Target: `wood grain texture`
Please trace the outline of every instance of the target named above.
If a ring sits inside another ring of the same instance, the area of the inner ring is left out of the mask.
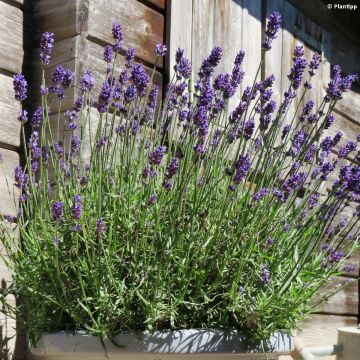
[[[262,29],[261,19],[262,5],[260,1],[242,0],[242,5],[241,34],[241,49],[245,51],[245,56],[243,64],[243,69],[245,74],[242,86],[242,90],[247,86],[251,86],[259,66],[261,57]],[[259,71],[257,81],[260,81],[261,77],[261,71]],[[247,30],[251,28],[251,31]]]
[[[13,87],[13,81],[12,77],[7,76],[0,73],[0,120],[1,124],[0,133],[0,143],[16,147],[20,147],[20,131],[21,127],[20,123],[17,119],[18,111],[20,107],[19,102],[15,100],[14,96]]]
[[[193,0],[185,0],[181,1],[177,0],[168,0],[167,25],[169,52],[169,64],[165,71],[169,75],[169,79],[171,80],[174,72],[173,68],[175,64],[175,55],[178,48],[184,49],[184,56],[189,59],[192,59],[192,8]]]
[[[0,149],[0,153],[2,156],[3,161],[0,165],[0,212],[4,215],[17,216],[17,203],[19,192],[13,185],[13,181],[14,169],[19,163],[19,156],[16,152],[5,149]]]
[[[317,308],[317,312],[344,315],[352,315],[356,316],[358,313],[358,306],[359,302],[358,295],[358,281],[353,279],[345,278],[347,277],[338,276],[333,278],[330,282],[323,286],[318,295],[314,299],[313,303],[316,304],[318,300],[326,298],[333,293],[337,292],[334,296],[330,297],[327,301],[323,303]]]
[[[193,75],[195,82],[199,76],[197,74],[204,58],[208,57],[212,49],[216,46],[220,46],[223,50],[221,63],[215,69],[215,75],[226,72],[231,73],[236,55],[243,47],[243,39],[245,41],[245,34],[242,38],[243,29],[246,25],[254,27],[251,32],[255,35],[253,39],[257,39],[257,29],[259,29],[259,37],[260,35],[261,22],[253,17],[246,11],[243,16],[243,0],[232,1],[220,0],[213,1],[200,0],[193,1],[192,12],[192,49],[191,60],[193,67]],[[250,53],[257,53],[255,40],[255,45],[249,52],[245,58],[244,63],[248,63],[248,72],[251,73],[251,66]],[[240,90],[230,101],[229,106],[230,111],[238,104],[240,97]],[[182,31],[182,26],[179,28],[174,28],[170,31],[177,32]],[[253,6],[258,12],[258,6],[252,2]],[[182,21],[178,20],[179,24]]]
[[[343,99],[337,102],[335,109],[337,112],[350,119],[354,122],[360,125],[360,94],[354,91],[350,91],[344,94],[343,95]]]
[[[341,327],[350,326],[356,326],[357,322],[357,317],[347,316],[323,315],[315,314],[310,316],[304,324],[300,326],[298,333],[303,342],[305,347],[309,347],[325,345],[332,345],[337,343],[337,329]],[[335,356],[329,356],[327,357],[321,357],[322,360],[335,360]],[[282,356],[278,359],[283,360],[292,360],[291,356]]]
[[[282,47],[283,29],[280,27],[277,37],[272,44],[272,49],[265,54],[263,69],[263,78],[272,74],[275,76],[275,81],[273,86],[274,96],[273,94],[274,99],[277,99],[277,104],[278,106],[281,98],[282,98],[284,90],[282,87],[282,66],[281,68],[283,45]],[[284,12],[284,0],[266,0],[266,13],[267,15],[274,11],[280,12],[282,15]],[[265,29],[266,24],[262,25]]]
[[[166,0],[141,0],[146,4],[150,4],[161,10],[164,10],[165,8],[165,6]]]
[[[113,40],[111,31],[112,23],[116,21],[122,25],[124,33],[124,48],[132,47],[136,48],[138,57],[143,60],[150,63],[154,63],[156,58],[154,51],[156,43],[163,43],[164,25],[164,16],[143,4],[135,0],[120,1],[114,0],[89,0],[88,36],[92,39],[96,41],[108,43],[113,43]],[[162,58],[157,66],[162,67]]]
[[[23,47],[23,14],[22,10],[4,2],[0,2],[0,69],[13,73],[20,73],[22,69],[24,54]]]
[[[39,0],[34,2],[34,23],[36,26],[36,32],[38,36],[45,31],[53,32],[55,37],[56,42],[79,34],[84,25],[80,16],[80,10],[81,0]]]

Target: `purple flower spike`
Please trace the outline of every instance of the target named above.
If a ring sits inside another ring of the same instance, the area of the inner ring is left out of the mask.
[[[102,218],[98,218],[100,219],[97,219],[96,230],[99,236],[102,237],[104,235],[106,227],[105,228],[105,224]]]
[[[80,138],[77,135],[73,135],[71,139],[71,154],[74,155],[79,153],[81,144]]]
[[[123,35],[122,28],[120,24],[116,22],[114,22],[112,26],[112,34],[115,41],[114,45],[113,46],[113,50],[118,53],[121,51],[123,43]]]
[[[160,165],[162,161],[164,155],[167,149],[165,146],[159,146],[155,148],[153,152],[150,153],[149,158],[150,163],[154,165]]]
[[[219,63],[221,59],[222,55],[222,49],[218,46],[214,48],[213,49],[208,57],[203,60],[201,67],[198,74],[201,79],[207,77],[208,77],[213,73],[214,69]]]
[[[258,202],[263,199],[263,198],[269,194],[269,189],[265,188],[263,188],[261,189],[253,195],[253,198],[252,196],[254,202]]]
[[[154,195],[151,195],[147,201],[146,205],[147,207],[151,207],[156,201],[157,199],[157,195],[153,194]]]
[[[63,77],[62,82],[62,86],[65,88],[69,88],[73,82],[74,74],[71,70],[67,69],[64,69]]]
[[[27,82],[23,74],[15,74],[13,77],[13,87],[15,94],[15,99],[21,101],[25,100],[27,97]]]
[[[83,94],[89,92],[94,86],[94,79],[92,74],[91,71],[87,70],[89,71],[85,71],[82,81],[80,89]]]
[[[43,33],[41,38],[40,45],[41,50],[40,57],[41,62],[45,65],[48,65],[50,62],[52,49],[54,41],[54,34],[50,32],[47,32]]]
[[[179,168],[179,159],[174,157],[170,160],[170,162],[167,167],[165,176],[169,179],[173,177],[177,172]]]
[[[315,52],[312,57],[312,60],[310,61],[309,68],[309,74],[310,76],[314,76],[315,74],[315,70],[317,70],[319,68],[321,59],[321,55],[319,53]]]
[[[147,87],[149,83],[150,79],[149,75],[147,74],[143,65],[141,64],[136,64],[133,68],[131,74],[131,79],[136,87],[138,93],[140,93],[142,97],[143,96]]]
[[[277,36],[276,36],[281,26],[281,16],[279,12],[274,11],[274,12],[270,14],[265,32],[265,40],[262,46],[265,51],[271,50],[271,46],[272,42]]]
[[[303,46],[296,46],[293,53],[294,56],[293,61],[293,67],[292,65],[291,71],[288,77],[291,82],[294,89],[298,89],[302,81],[303,75],[304,72],[307,65],[307,61],[303,58],[302,57],[304,53]]]
[[[60,201],[56,201],[52,206],[52,214],[53,220],[59,223],[63,222],[62,221],[63,211],[63,203]]]
[[[164,44],[158,43],[157,45],[156,43],[155,49],[155,53],[156,51],[157,56],[164,57],[167,53],[167,46]]]
[[[82,212],[82,209],[83,197],[80,195],[77,194],[73,196],[73,203],[72,212],[72,216],[74,220],[80,220]]]
[[[262,275],[262,281],[264,285],[268,285],[268,284],[270,281],[270,273],[269,269],[265,266],[263,266],[261,271],[262,271],[261,277]]]
[[[135,57],[135,52],[136,52],[135,48],[130,48],[126,51],[125,60],[126,58],[126,62],[125,66],[127,69],[131,69],[132,67],[132,66],[131,62],[134,61]]]
[[[31,121],[30,123],[33,128],[39,128],[40,125],[42,120],[43,112],[43,108],[40,106],[39,106],[32,116]]]
[[[19,110],[17,119],[18,119],[21,124],[25,124],[28,120],[28,112],[25,110]]]
[[[107,63],[111,63],[111,62],[113,58],[113,50],[112,46],[108,45],[104,47],[103,57],[106,62]]]
[[[356,142],[352,141],[348,141],[345,146],[343,146],[339,151],[339,155],[338,153],[339,158],[345,158],[350,153],[356,150],[357,149],[357,145]]]
[[[98,110],[100,113],[104,113],[107,111],[109,102],[111,97],[112,89],[110,85],[106,80],[103,84],[99,94],[98,105]]]
[[[240,184],[245,177],[246,177],[249,170],[250,170],[251,162],[249,157],[247,155],[243,156],[240,156],[235,165],[236,172],[235,173],[233,180],[236,184]]]

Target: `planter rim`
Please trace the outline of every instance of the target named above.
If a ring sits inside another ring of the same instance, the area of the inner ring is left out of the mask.
[[[341,327],[337,329],[338,332],[347,333],[356,334],[360,334],[360,328],[355,326],[353,327]]]
[[[107,354],[126,353],[136,353],[181,354],[209,354],[213,353],[232,354],[250,353],[254,354],[267,352],[266,353],[289,354],[294,348],[294,338],[287,334],[280,332],[276,332],[267,340],[263,342],[263,347],[260,342],[252,342],[239,331],[227,331],[212,329],[186,329],[180,330],[145,332],[128,331],[120,333],[114,337],[114,340],[119,346],[114,345],[109,339],[104,340]],[[82,332],[73,333],[62,331],[63,332],[43,333],[36,347],[30,350],[33,355],[42,356],[59,356],[67,353],[90,354],[104,354],[104,349],[99,337]]]

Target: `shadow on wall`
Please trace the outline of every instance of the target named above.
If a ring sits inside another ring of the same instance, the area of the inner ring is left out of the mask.
[[[360,73],[360,63],[356,61],[352,61],[351,58],[355,60],[360,53],[360,24],[357,19],[360,13],[360,5],[356,11],[344,11],[333,9],[331,10],[327,8],[328,0],[264,0],[260,2],[262,18],[260,19],[258,13],[255,13],[252,6],[247,6],[248,0],[231,0],[239,6],[246,8],[253,17],[262,22],[262,27],[265,27],[267,15],[274,10],[279,11],[282,15],[282,29],[294,35],[294,37],[305,44],[308,48],[320,52],[332,65],[339,64],[345,73]],[[339,41],[339,35],[347,41],[351,47],[350,52],[347,56],[339,53],[336,45]],[[360,81],[357,81],[351,89],[360,94]],[[283,51],[290,51],[293,49],[283,49]]]

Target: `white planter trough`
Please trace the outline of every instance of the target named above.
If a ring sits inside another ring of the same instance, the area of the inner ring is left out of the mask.
[[[289,354],[294,348],[294,340],[291,336],[280,333],[275,334],[263,344],[266,356],[260,343],[251,344],[237,331],[227,332],[217,330],[189,329],[190,330],[166,331],[158,331],[151,334],[130,332],[117,335],[114,340],[120,347],[113,344],[108,340],[105,341],[107,356],[98,337],[87,335],[83,333],[72,334],[64,332],[43,334],[37,346],[31,349],[30,359],[67,360],[102,360],[107,358],[113,360],[175,360],[184,359],[204,360],[211,359],[215,360],[260,359],[276,359],[281,355]]]

